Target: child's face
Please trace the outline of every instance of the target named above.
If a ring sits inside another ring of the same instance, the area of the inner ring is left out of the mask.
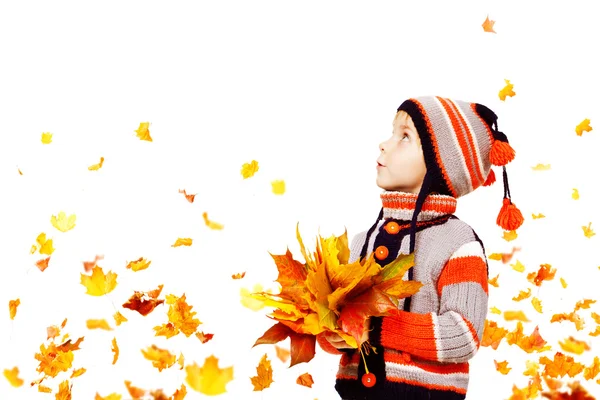
[[[426,166],[419,136],[412,120],[406,112],[400,111],[395,119],[393,123],[393,132],[391,137],[379,144],[381,153],[377,160],[378,161],[376,182],[379,187],[385,190],[418,193],[421,187],[426,171]]]

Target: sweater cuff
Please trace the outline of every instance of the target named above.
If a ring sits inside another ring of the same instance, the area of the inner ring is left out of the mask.
[[[435,347],[435,335],[433,327],[433,317],[432,313],[422,314],[397,310],[394,315],[384,317],[381,326],[381,344],[385,347],[391,348],[400,351],[404,351],[411,354],[428,358],[435,358],[437,351]]]

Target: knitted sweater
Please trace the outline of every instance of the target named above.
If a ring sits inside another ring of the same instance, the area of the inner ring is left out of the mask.
[[[469,381],[469,361],[480,347],[488,305],[488,266],[483,244],[470,226],[453,215],[456,208],[456,198],[447,195],[429,194],[418,216],[415,240],[415,262],[412,278],[424,284],[411,298],[409,310],[403,311],[405,299],[400,299],[399,308],[392,316],[371,318],[369,342],[379,350],[366,355],[368,370],[376,376],[376,385],[368,389],[360,383],[365,370],[360,353],[353,349],[336,350],[321,334],[316,338],[322,349],[333,354],[342,354],[336,380],[336,389],[343,400],[360,399],[380,400],[421,399],[465,399]],[[383,191],[381,195],[383,206],[383,217],[369,238],[367,255],[380,246],[388,247],[388,257],[377,261],[382,267],[392,261],[400,254],[409,254],[409,230],[418,194],[390,191]],[[351,242],[350,264],[358,259],[368,231],[357,233]],[[383,229],[392,220],[400,226],[399,231]]]

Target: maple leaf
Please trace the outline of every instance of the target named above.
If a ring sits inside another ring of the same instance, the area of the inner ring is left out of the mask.
[[[257,376],[251,377],[251,382],[254,387],[253,391],[261,391],[269,387],[273,381],[272,376],[273,372],[270,361],[267,357],[267,354],[264,354],[256,368],[257,372]]]
[[[117,361],[119,356],[119,348],[116,339],[116,337],[115,336],[112,340],[112,341],[111,351],[114,353],[113,358],[112,364],[114,365]]]
[[[252,177],[259,170],[259,166],[257,160],[253,160],[249,163],[245,163],[242,165],[241,172],[243,179],[246,179]]]
[[[168,318],[169,322],[161,326],[153,327],[156,332],[155,336],[165,336],[169,338],[178,334],[181,332],[188,337],[193,334],[201,323],[199,319],[193,317],[198,313],[190,310],[194,307],[189,305],[186,303],[186,295],[184,294],[180,297],[172,295],[167,296],[167,304],[169,304]]]
[[[483,337],[482,336],[481,346],[491,346],[495,351],[502,340],[506,335],[508,331],[504,327],[499,327],[495,321],[490,321],[487,319],[485,319]]]
[[[53,134],[48,132],[43,132],[41,135],[41,142],[44,144],[49,144],[52,142],[52,138]]]
[[[95,266],[92,270],[92,275],[90,276],[80,273],[81,277],[80,283],[85,286],[87,290],[86,294],[94,296],[101,296],[110,293],[117,286],[117,274],[110,271],[105,275],[101,267]]]
[[[187,194],[185,189],[181,190],[180,188],[179,193],[183,193],[186,199],[189,203],[193,203],[195,198],[196,194]]]
[[[582,227],[585,237],[590,238],[595,235],[595,233],[591,228],[591,222],[587,225],[589,226],[582,226]]]
[[[104,258],[104,256],[102,255],[96,255],[93,261],[83,261],[84,271],[88,273],[91,271],[92,271],[93,267],[97,265],[97,261],[98,261]]]
[[[499,95],[500,100],[505,101],[506,97],[512,97],[516,94],[513,89],[514,88],[514,84],[510,83],[510,80],[506,79],[504,79],[506,84],[504,88],[500,90]]]
[[[531,335],[523,335],[523,326],[521,322],[522,321],[518,321],[515,330],[506,334],[506,340],[509,345],[516,345],[528,353],[535,351],[540,352],[546,351],[551,349],[551,346],[545,344],[548,343],[543,339],[539,333],[539,328],[540,327],[536,326]]]
[[[284,180],[275,180],[271,182],[272,188],[272,192],[277,195],[283,195],[285,192],[285,184]]]
[[[141,122],[137,130],[135,130],[136,134],[137,137],[141,140],[149,141],[151,142],[153,141],[150,135],[149,127],[150,123],[151,122]]]
[[[124,383],[127,389],[129,394],[136,400],[144,396],[146,391],[146,390],[133,386],[132,387],[131,381],[130,381],[125,380]]]
[[[247,272],[244,272],[240,273],[232,274],[232,279],[240,279],[244,278],[244,277],[246,273]]]
[[[211,340],[214,336],[215,335],[211,333],[197,332],[196,331],[195,336],[203,343],[205,343]]]
[[[573,312],[569,313],[570,314],[564,313],[553,314],[550,321],[551,323],[555,322],[570,321],[574,323],[578,331],[583,329],[584,325],[584,321],[574,310]]]
[[[485,32],[496,33],[493,29],[493,28],[495,21],[489,19],[489,16],[486,16],[486,20],[482,23],[482,27],[484,31]]]
[[[122,324],[120,323],[126,322],[128,321],[126,317],[124,317],[121,313],[117,311],[113,316],[114,319],[117,326],[119,326]]]
[[[503,234],[503,239],[509,242],[516,239],[518,236],[516,230],[513,230],[509,231],[504,231]]]
[[[593,129],[590,125],[591,120],[587,118],[583,120],[576,126],[575,131],[578,136],[582,136],[582,134],[585,130],[585,132],[589,132]]]
[[[95,164],[92,165],[87,168],[91,171],[98,170],[102,167],[104,161],[104,157],[100,157],[100,159],[99,163]]]
[[[575,362],[573,356],[566,356],[557,350],[552,361],[547,356],[540,356],[539,363],[545,365],[544,374],[554,378],[561,377],[568,374],[571,378],[583,371],[585,366],[579,362]]]
[[[545,398],[548,398],[552,400],[595,400],[595,398],[586,391],[577,380],[568,384],[570,392],[560,392],[553,390],[550,392],[542,392],[542,396]]]
[[[580,198],[578,191],[578,189],[574,188],[573,187],[572,199],[577,200]]]
[[[154,367],[158,368],[159,372],[164,369],[169,368],[174,364],[176,360],[176,356],[172,354],[167,350],[159,348],[155,345],[151,345],[147,350],[142,349],[141,351],[145,358],[151,361]]]
[[[526,291],[520,291],[520,293],[516,296],[511,299],[514,301],[520,301],[530,297],[532,293],[531,288],[527,288],[529,289]]]
[[[257,311],[265,307],[265,303],[259,299],[255,299],[254,293],[264,293],[262,285],[258,284],[254,284],[252,294],[249,289],[245,288],[240,288],[240,300],[241,304],[250,309],[254,311]]]
[[[526,369],[523,373],[523,375],[530,376],[534,376],[538,374],[539,366],[540,365],[536,362],[528,360],[526,360]]]
[[[125,308],[133,310],[138,312],[143,316],[147,316],[151,312],[159,305],[164,303],[164,300],[158,300],[157,298],[160,294],[164,285],[160,284],[158,288],[153,291],[148,292],[134,291],[134,294],[129,298],[127,302],[122,305]]]
[[[498,274],[493,278],[488,279],[488,284],[493,286],[495,287],[499,287],[499,285],[497,281],[499,277],[499,274]]]
[[[508,373],[512,368],[508,367],[508,361],[504,360],[506,361],[499,362],[495,360],[494,361],[494,365],[495,363],[496,370],[502,374],[507,375]]]
[[[60,351],[54,343],[50,343],[47,348],[45,344],[40,345],[40,353],[35,353],[35,359],[40,362],[36,370],[38,372],[43,373],[47,376],[54,377],[60,372],[66,372],[71,367],[74,356],[71,350]]]
[[[316,336],[308,334],[301,334],[293,332],[290,335],[290,346],[291,350],[290,367],[303,362],[308,362],[313,358],[315,354],[316,340]]]
[[[279,346],[275,346],[276,354],[276,355],[281,361],[285,363],[290,357],[290,351],[284,348]]]
[[[532,170],[537,171],[543,171],[552,169],[550,164],[537,164],[536,166],[532,167],[531,166]]]
[[[544,280],[549,281],[554,279],[556,273],[556,269],[552,268],[550,264],[541,264],[537,272],[532,272],[527,274],[527,278],[530,282],[539,287]]]
[[[193,239],[191,238],[178,238],[176,241],[171,247],[187,246],[191,246],[193,241]]]
[[[577,354],[582,354],[586,350],[591,350],[590,346],[586,342],[575,339],[572,335],[567,338],[563,342],[559,341],[559,344],[563,351],[569,352]]]
[[[70,386],[68,380],[65,380],[59,384],[59,390],[55,397],[56,400],[71,400],[72,398],[71,391],[72,387],[72,383]]]
[[[10,319],[13,320],[14,320],[15,317],[17,312],[17,308],[20,304],[20,299],[18,298],[15,300],[9,300],[9,311]]]
[[[23,385],[24,381],[18,377],[19,371],[18,367],[14,367],[10,370],[6,369],[3,372],[3,373],[5,377],[13,387],[19,387]]]
[[[53,239],[47,239],[46,234],[43,232],[37,236],[36,241],[39,246],[40,246],[39,250],[39,254],[50,255],[54,252],[53,243]]]
[[[142,257],[140,257],[140,258],[134,261],[129,262],[126,266],[126,269],[130,269],[135,272],[147,269],[150,266],[151,262]]]
[[[589,380],[595,378],[600,372],[600,360],[598,356],[595,356],[592,363],[589,367],[586,366],[583,371],[583,375],[586,380]]]
[[[108,324],[108,322],[104,319],[89,319],[86,321],[86,325],[88,329],[97,329],[112,330],[112,329]]]
[[[298,377],[296,381],[297,384],[311,388],[314,383],[314,381],[312,377],[309,373],[304,373],[299,376]]]
[[[67,232],[75,227],[76,216],[77,215],[73,214],[67,217],[65,211],[60,211],[58,216],[52,215],[51,218],[51,224],[57,229],[62,232]]]
[[[596,300],[588,299],[584,299],[582,300],[577,302],[574,308],[574,311],[578,311],[580,309],[589,309],[591,304],[593,304],[597,301]]]
[[[34,264],[43,272],[49,265],[50,257],[47,257],[47,258],[39,260]]]
[[[75,370],[74,370],[71,375],[70,379],[83,375],[87,370],[84,368],[80,368]]]
[[[186,366],[186,383],[193,389],[201,393],[208,395],[218,395],[226,392],[226,386],[233,378],[233,366],[222,368],[218,366],[219,359],[212,355],[205,359],[203,366],[198,366],[195,362],[191,365]]]
[[[208,219],[207,212],[203,212],[202,216],[206,225],[207,226],[211,229],[216,230],[221,230],[225,227],[223,225],[212,221]]]

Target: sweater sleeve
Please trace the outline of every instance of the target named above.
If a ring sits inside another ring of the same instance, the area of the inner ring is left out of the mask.
[[[382,346],[408,353],[420,358],[442,362],[464,362],[472,358],[480,347],[488,304],[488,282],[487,261],[480,241],[473,241],[463,245],[454,252],[444,266],[437,282],[437,292],[440,299],[439,313],[420,314],[398,310],[391,316],[383,317],[380,336]]]

